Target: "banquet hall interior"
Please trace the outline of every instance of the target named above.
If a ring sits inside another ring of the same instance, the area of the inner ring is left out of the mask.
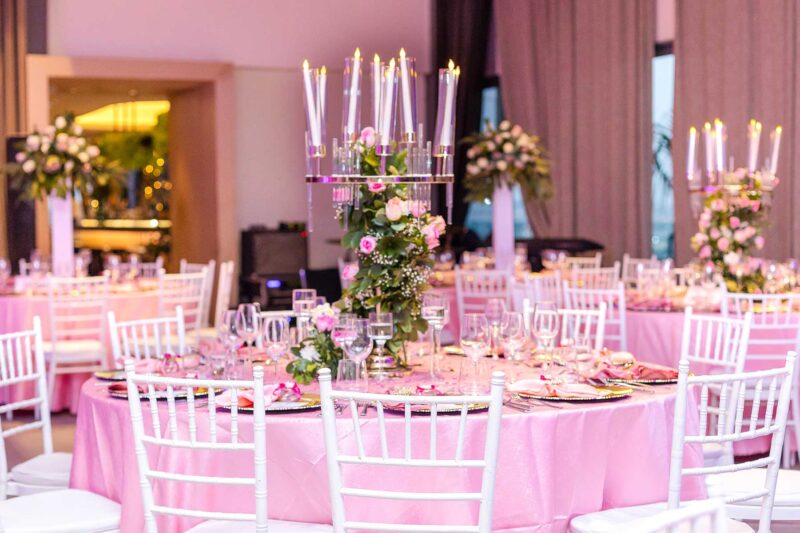
[[[800,3],[796,0],[258,0],[0,0],[0,533],[444,532],[515,533],[798,532],[800,519],[800,191],[791,178],[800,158],[793,139],[800,126]]]

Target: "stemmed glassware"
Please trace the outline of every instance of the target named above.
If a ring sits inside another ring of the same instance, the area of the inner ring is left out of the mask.
[[[239,304],[236,314],[236,331],[242,341],[250,348],[253,343],[261,332],[261,324],[260,309],[255,304],[249,303]],[[252,351],[251,347],[248,351]]]
[[[542,345],[545,351],[545,357],[543,361],[543,371],[548,372],[553,355],[554,341],[559,332],[560,318],[555,303],[546,301],[540,302],[535,305],[532,317],[531,330],[537,341],[537,352],[538,350],[538,343]]]
[[[370,333],[370,321],[366,319],[352,318],[347,328],[347,337],[344,338],[344,351],[349,359],[356,362],[360,369],[363,367],[364,381],[366,385],[368,374],[365,363],[371,352],[373,347],[373,342]]]
[[[236,351],[241,341],[236,328],[237,311],[233,310],[226,310],[223,314],[222,319],[217,329],[217,334],[219,342],[223,345],[227,353],[227,357],[224,365],[227,377],[232,378],[232,369],[234,369],[236,364]]]
[[[394,333],[393,318],[391,313],[383,312],[374,312],[369,314],[369,336],[377,347],[378,370],[382,370],[385,366],[385,361],[383,360],[384,348],[387,341],[391,339]]]
[[[430,377],[433,379],[440,379],[439,361],[441,348],[441,333],[444,327],[449,321],[449,299],[440,295],[431,293],[423,295],[421,314],[422,318],[427,321],[432,331],[432,339],[433,343],[431,356]]]
[[[518,355],[518,350],[524,346],[526,342],[526,333],[522,313],[508,311],[503,314],[501,321],[499,336],[500,343],[504,351],[505,358],[513,361],[515,365],[520,362]]]
[[[263,327],[263,339],[266,352],[273,362],[275,376],[277,377],[278,373],[278,362],[283,355],[288,351],[291,341],[290,330],[290,325],[288,319],[284,317],[275,317],[265,321]]]
[[[490,327],[491,339],[491,348],[493,359],[497,360],[499,357],[499,352],[498,348],[499,342],[499,333],[500,325],[503,315],[506,310],[505,300],[501,298],[491,298],[487,300],[485,307],[485,312],[486,318]]]
[[[481,370],[480,366],[482,358],[490,346],[490,338],[489,325],[485,316],[481,314],[467,313],[463,318],[461,325],[460,338],[461,347],[469,360],[469,369],[462,366],[461,385],[463,394],[477,394],[487,387],[480,383]]]
[[[317,294],[315,289],[295,289],[292,293],[292,303],[293,311],[297,319],[297,331],[298,343],[308,337],[308,331],[310,322],[311,312],[316,306],[316,302]]]

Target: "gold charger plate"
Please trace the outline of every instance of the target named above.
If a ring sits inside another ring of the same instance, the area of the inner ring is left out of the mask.
[[[633,379],[613,378],[606,380],[614,383],[628,384],[637,385],[635,384],[652,385],[678,384],[678,378],[664,379]]]
[[[596,387],[597,391],[606,391],[606,394],[598,397],[567,397],[539,395],[530,394],[523,391],[515,391],[514,394],[518,394],[520,397],[546,401],[571,402],[596,402],[613,401],[629,397],[634,393],[633,389],[629,387],[609,385],[610,386]]]
[[[98,371],[94,372],[94,377],[100,380],[107,381],[125,381],[126,375],[124,370],[105,370],[103,371]]]
[[[441,404],[437,406],[437,414],[459,414],[462,410],[462,404]],[[411,406],[411,414],[430,414],[432,411],[431,405],[417,404]],[[405,404],[401,403],[395,404],[384,404],[384,410],[397,413],[405,413]],[[471,403],[467,405],[467,412],[474,412],[487,410],[489,407],[489,403]]]
[[[127,389],[109,389],[108,391],[110,396],[120,399],[128,399],[128,394]],[[194,391],[194,399],[208,397],[208,389],[204,388],[196,388]],[[179,389],[174,391],[174,399],[188,399],[188,391],[185,389]],[[155,399],[160,401],[163,400],[167,400],[167,390],[155,390]],[[140,392],[140,399],[145,400],[149,400],[150,398],[148,392]]]
[[[274,402],[267,406],[265,410],[266,413],[303,412],[304,411],[315,410],[321,408],[321,401],[318,394],[308,393],[303,393],[299,399],[294,401],[284,401]],[[254,412],[253,407],[238,407],[237,412]],[[231,406],[229,405],[218,405],[222,410],[232,411]]]

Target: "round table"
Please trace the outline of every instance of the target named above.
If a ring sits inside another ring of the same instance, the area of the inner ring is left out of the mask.
[[[576,515],[613,507],[666,500],[675,393],[675,386],[662,386],[654,394],[636,393],[630,398],[611,402],[561,404],[563,408],[539,407],[527,414],[507,408],[502,421],[492,531],[566,531],[569,520]],[[95,492],[123,504],[122,531],[141,532],[143,518],[127,401],[111,398],[102,384],[93,379],[83,385],[79,407],[70,486]],[[271,518],[320,523],[331,523],[322,421],[317,412],[267,415],[269,514]],[[472,504],[419,502],[397,507],[361,500],[348,507],[353,519],[376,520],[403,517],[407,521],[426,519],[440,524],[478,510]],[[199,464],[203,474],[252,475],[252,456],[248,454],[218,456],[218,452],[204,452],[160,449],[157,458],[150,452],[157,467],[195,473]],[[156,488],[156,500],[203,509],[253,511],[252,489],[195,485],[191,491],[170,489],[166,484]],[[464,490],[464,486],[449,486],[428,471],[397,469],[393,474],[393,490]],[[486,413],[474,413],[468,418],[465,457],[482,451],[486,421]],[[439,456],[451,455],[459,419],[439,415]],[[430,425],[426,417],[414,417],[414,457],[427,453]],[[403,416],[386,414],[390,451],[403,446]],[[355,450],[349,411],[336,422],[342,425],[340,449]],[[533,376],[535,371],[500,360],[493,364],[511,377]],[[394,383],[430,383],[425,374],[427,359],[415,358],[415,375]],[[159,531],[181,531],[197,521],[161,517]],[[684,482],[684,498],[704,497],[700,479],[692,477]],[[376,433],[377,421],[372,411],[359,421],[366,442]],[[453,383],[462,357],[450,356],[443,361],[447,383]],[[344,481],[357,486],[369,485],[377,477],[365,468]],[[180,434],[189,431],[185,404],[177,403]],[[688,449],[685,465],[698,466],[703,461],[699,449]],[[252,438],[252,430],[247,417],[240,415],[240,433],[243,439]],[[217,417],[218,432],[227,426],[229,415],[221,410]],[[208,416],[198,416],[198,431],[202,434],[208,423]],[[166,404],[160,406],[161,428],[166,428]],[[372,390],[385,390],[389,385],[372,382]],[[471,474],[461,481],[476,483],[481,477]],[[150,428],[150,409],[144,409],[145,425]]]
[[[0,295],[0,334],[20,331],[32,328],[33,316],[39,316],[42,322],[43,335],[46,340],[49,336],[49,316],[47,295],[24,293],[9,295]],[[129,290],[121,287],[109,294],[108,311],[113,311],[118,320],[129,320],[156,317],[158,313],[158,298],[156,290]],[[59,411],[67,408],[74,414],[77,410],[81,386],[91,375],[83,373],[59,375],[56,380],[55,391],[50,400],[51,411]],[[0,395],[0,403],[16,401],[31,397],[33,392],[33,382],[7,388]],[[112,366],[110,344],[106,342],[108,365]]]

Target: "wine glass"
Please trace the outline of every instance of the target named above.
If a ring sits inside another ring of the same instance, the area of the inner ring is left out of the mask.
[[[228,372],[228,368],[233,369],[236,363],[236,350],[240,343],[240,339],[236,329],[237,310],[227,310],[223,313],[221,321],[217,328],[217,336],[219,341],[224,347],[227,353],[226,364],[226,374],[231,377]]]
[[[379,369],[385,366],[383,358],[384,347],[387,341],[391,339],[394,333],[393,322],[393,318],[391,313],[381,312],[374,312],[369,314],[369,336],[376,344],[378,351],[377,357]]]
[[[284,317],[275,317],[265,321],[263,329],[263,339],[267,355],[272,359],[274,368],[276,378],[278,374],[278,362],[283,355],[287,352],[290,344],[290,325],[288,319]]]
[[[361,367],[365,366],[365,362],[371,353],[373,346],[373,342],[370,333],[370,321],[367,319],[353,318],[350,329],[350,336],[344,340],[344,350],[348,358],[356,362]],[[364,369],[365,383],[368,375],[365,367]]]
[[[531,331],[536,338],[537,344],[541,343],[545,350],[545,358],[543,362],[543,371],[547,372],[552,357],[554,340],[559,331],[560,318],[555,303],[545,301],[536,303],[532,317]]]
[[[444,326],[449,320],[449,299],[441,295],[428,293],[423,295],[423,299],[421,311],[421,317],[428,322],[429,327],[432,329],[432,338],[433,344],[431,358],[430,375],[432,379],[439,379],[440,375],[438,366],[441,348],[441,332]]]
[[[331,339],[335,346],[344,350],[348,342],[351,342],[355,335],[355,316],[348,314],[343,314],[338,317],[337,320],[332,329],[331,335]]]
[[[485,314],[490,327],[491,339],[491,348],[493,359],[497,360],[499,356],[498,345],[498,339],[500,323],[504,312],[506,311],[506,306],[504,298],[489,298],[485,305]]]
[[[249,348],[256,339],[261,331],[261,320],[259,310],[253,303],[245,303],[238,306],[236,317],[236,331],[242,341],[243,341]]]
[[[298,341],[301,341],[308,337],[308,331],[310,320],[311,312],[316,305],[316,301],[317,294],[315,289],[294,289],[292,292],[292,305],[293,311],[297,319],[297,329]]]
[[[460,339],[461,346],[465,354],[469,359],[471,365],[471,369],[464,369],[462,364],[462,377],[471,376],[469,379],[463,379],[462,387],[464,388],[463,392],[470,394],[474,394],[479,393],[482,388],[478,380],[480,375],[479,366],[482,357],[486,352],[490,344],[490,337],[488,321],[484,315],[473,313],[466,313],[461,324]]]
[[[499,337],[506,359],[512,360],[515,364],[519,364],[518,354],[518,350],[524,346],[526,341],[526,334],[522,314],[518,312],[512,312],[506,311],[501,320]]]

